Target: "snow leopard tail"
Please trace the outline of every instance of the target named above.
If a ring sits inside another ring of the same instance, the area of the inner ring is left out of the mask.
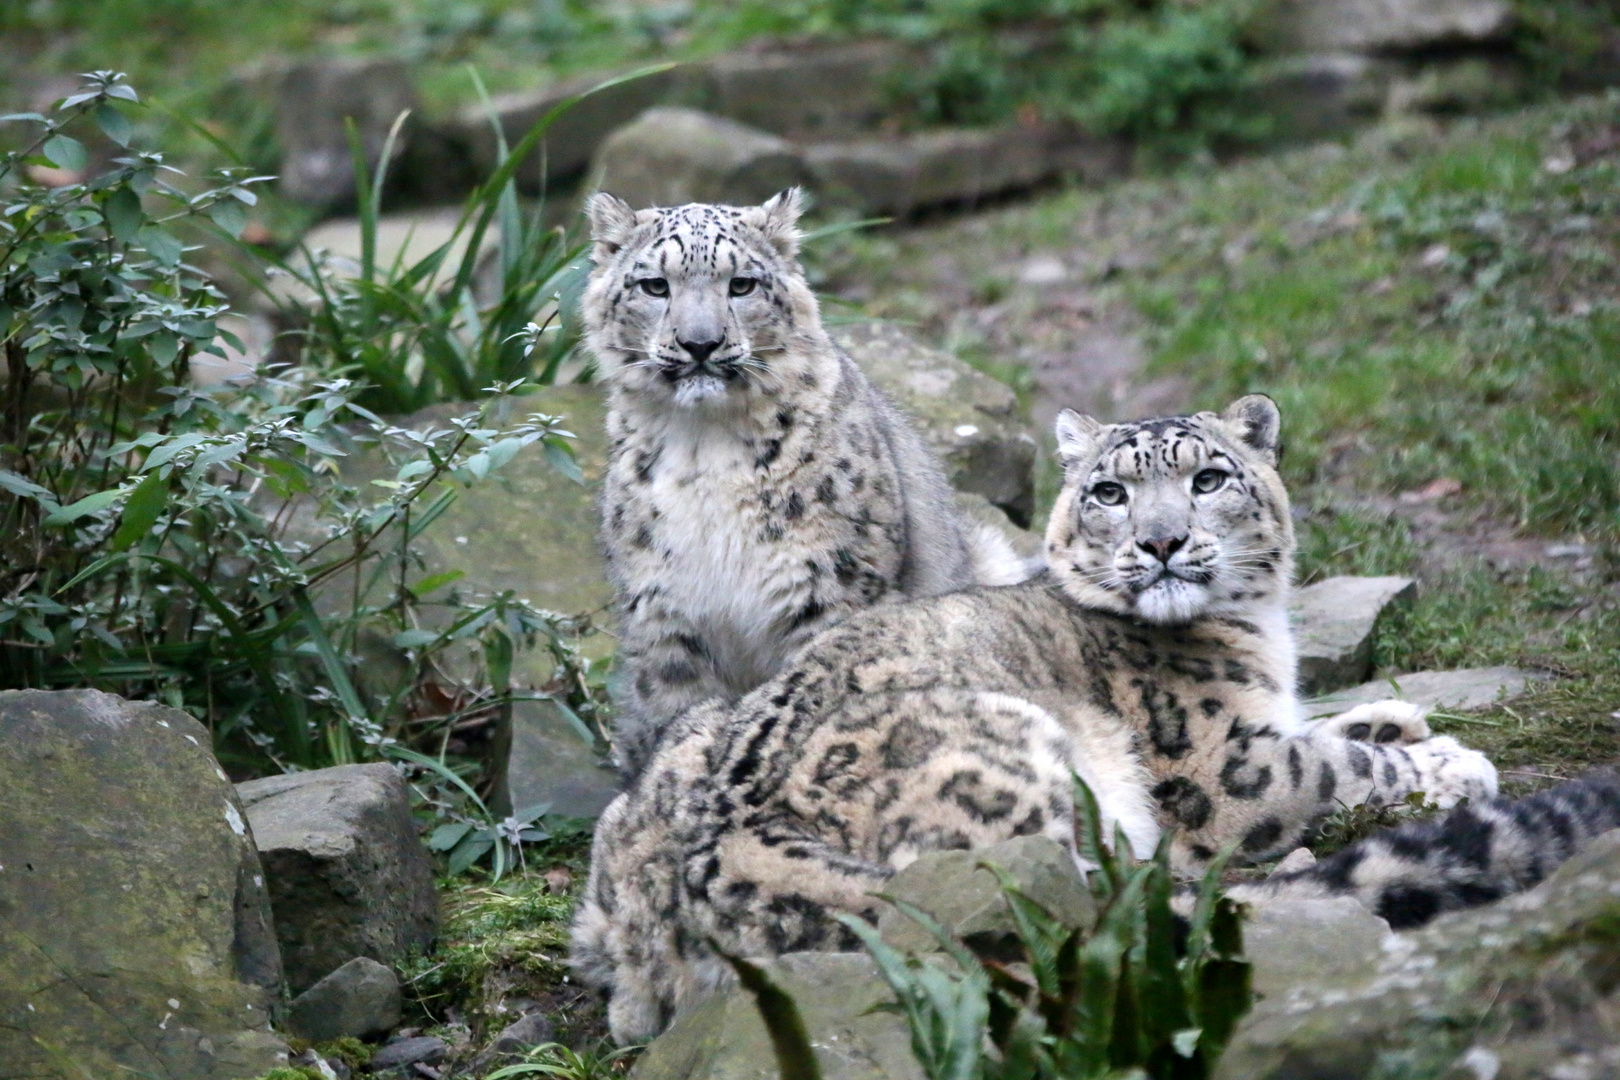
[[[1620,827],[1620,774],[1597,772],[1519,800],[1496,799],[1477,805],[1463,805],[1435,819],[1410,823],[1353,844],[1307,869],[1275,875],[1264,882],[1231,890],[1233,897],[1263,902],[1269,898],[1353,895],[1396,930],[1420,926],[1443,912],[1476,906],[1534,886],[1602,833]]]
[[[989,524],[965,522],[964,526],[975,584],[989,586],[1015,585],[1033,577],[1045,569],[1044,559],[1038,555],[1030,558],[1020,557],[1002,531]]]

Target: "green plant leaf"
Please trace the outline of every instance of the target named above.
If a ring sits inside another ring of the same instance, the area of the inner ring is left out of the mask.
[[[473,828],[473,824],[466,822],[450,822],[439,825],[433,832],[428,841],[428,846],[430,850],[442,852],[454,848]]]
[[[466,836],[454,847],[449,856],[447,867],[448,874],[453,877],[461,874],[479,861],[492,850],[496,848],[496,842],[489,834],[479,831]]]
[[[0,488],[20,497],[31,498],[37,500],[48,500],[52,497],[49,490],[12,471],[0,469]]]
[[[121,146],[128,146],[133,130],[131,123],[117,107],[108,102],[103,102],[94,109],[95,120],[103,132],[114,142]]]
[[[86,496],[54,511],[45,518],[43,524],[47,526],[63,526],[72,524],[84,517],[100,512],[117,502],[124,494],[123,489],[113,489]]]
[[[209,217],[222,229],[234,238],[240,238],[247,223],[247,214],[241,203],[233,199],[223,199],[210,205],[206,211]]]
[[[71,137],[61,134],[57,134],[48,139],[42,148],[43,153],[56,167],[73,172],[79,172],[85,169],[88,163],[88,154],[82,143]]]
[[[145,537],[152,529],[168,500],[169,486],[166,478],[157,470],[153,470],[138,484],[125,503],[119,525],[110,540],[111,551],[121,552]]]
[[[802,1017],[792,997],[774,983],[764,970],[748,961],[725,952],[711,938],[709,947],[727,961],[736,973],[741,984],[750,992],[771,1039],[780,1080],[821,1080],[821,1070]]]
[[[139,229],[138,236],[139,243],[161,264],[168,266],[178,265],[183,255],[184,247],[181,241],[163,228],[153,224],[147,224]]]
[[[112,191],[101,206],[109,229],[117,240],[126,244],[135,243],[140,229],[146,220],[140,198],[129,186],[120,186]]]
[[[457,568],[424,577],[411,587],[411,591],[418,597],[425,596],[464,577],[466,572]]]

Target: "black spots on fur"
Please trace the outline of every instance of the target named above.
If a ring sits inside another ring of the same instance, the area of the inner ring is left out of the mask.
[[[776,421],[778,425],[785,433],[793,427],[795,420],[795,411],[792,406],[784,405],[779,407],[776,416]]]
[[[676,659],[665,662],[658,669],[657,676],[665,685],[686,685],[698,680],[699,672],[691,662],[683,659]]]
[[[953,803],[980,823],[992,823],[1007,819],[1020,804],[1016,793],[1007,789],[985,790],[982,772],[976,769],[964,769],[953,773],[939,789],[940,799]]]
[[[1367,751],[1353,743],[1348,743],[1345,748],[1346,758],[1354,775],[1358,778],[1365,779],[1372,778],[1372,757]]]
[[[1392,929],[1399,930],[1418,927],[1433,919],[1442,909],[1440,894],[1433,889],[1401,883],[1382,890],[1374,912],[1386,920]]]
[[[1248,685],[1252,679],[1247,666],[1234,659],[1226,658],[1224,666],[1224,678],[1228,681],[1240,685]]]
[[[1177,776],[1162,781],[1151,790],[1151,794],[1163,812],[1182,827],[1192,830],[1203,828],[1210,819],[1213,808],[1210,798],[1197,784],[1188,778]]]
[[[838,548],[834,555],[834,575],[839,584],[846,587],[853,586],[859,571],[859,564],[854,554],[848,548]]]
[[[1233,753],[1222,767],[1220,778],[1223,790],[1231,797],[1244,800],[1260,798],[1270,787],[1273,777],[1272,768],[1268,764],[1251,770],[1247,757]]]
[[[825,615],[827,609],[824,604],[814,598],[804,604],[791,618],[788,628],[789,632],[793,632],[819,620]]]
[[[828,748],[815,768],[813,782],[820,786],[831,786],[838,780],[846,776],[853,765],[859,760],[860,752],[856,742],[840,742]]]
[[[650,673],[644,671],[637,676],[634,685],[639,697],[644,699],[652,697],[656,691],[656,687],[652,680]]]
[[[1241,843],[1241,849],[1247,854],[1260,854],[1276,846],[1282,835],[1283,829],[1282,823],[1275,817],[1266,817],[1250,829]]]
[[[1030,813],[1023,819],[1012,827],[1012,836],[1036,835],[1044,829],[1046,822],[1046,815],[1040,806],[1031,809]]]
[[[783,440],[779,438],[773,438],[765,441],[763,449],[755,456],[754,465],[757,469],[767,468],[775,462],[780,456]]]
[[[679,646],[694,658],[711,659],[711,654],[706,642],[694,635],[682,633],[674,635],[674,639]]]
[[[650,483],[652,476],[652,472],[660,457],[662,450],[661,446],[637,451],[634,462],[634,475],[637,482],[643,484]]]
[[[1206,845],[1194,843],[1189,846],[1189,850],[1195,859],[1206,862],[1214,858],[1216,852]]]
[[[1384,782],[1387,787],[1394,788],[1397,784],[1399,780],[1399,774],[1393,758],[1386,758],[1383,763],[1383,776]]]
[[[761,529],[760,534],[761,540],[766,543],[777,543],[782,539],[785,533],[781,524],[774,521],[766,523]]]
[[[807,370],[800,373],[799,378],[801,385],[808,389],[815,389],[818,385],[818,380],[816,376],[813,372]]]
[[[1292,745],[1288,749],[1287,760],[1291,790],[1298,790],[1303,780],[1303,762],[1298,746]]]
[[[1479,870],[1488,870],[1492,857],[1492,842],[1495,830],[1492,822],[1465,806],[1454,810],[1442,820],[1436,844],[1457,861]]]
[[[1336,774],[1331,764],[1327,762],[1321,762],[1317,788],[1317,797],[1319,802],[1326,803],[1333,799],[1336,789]]]
[[[1214,719],[1222,711],[1223,703],[1219,699],[1211,698],[1205,698],[1200,701],[1199,707],[1205,718],[1210,719]]]
[[[825,505],[830,505],[837,501],[837,487],[835,475],[829,474],[822,479],[818,484],[815,491],[815,496],[816,501]]]
[[[1170,671],[1200,683],[1213,681],[1216,676],[1215,664],[1206,657],[1191,657],[1179,654],[1171,654],[1165,662]]]
[[[1175,760],[1185,755],[1192,747],[1187,711],[1173,692],[1164,690],[1145,680],[1135,679],[1131,684],[1139,689],[1141,704],[1148,717],[1148,734],[1155,750],[1162,756]]]
[[[653,535],[649,524],[643,523],[637,529],[632,537],[632,545],[643,550],[649,550],[653,545]]]
[[[748,881],[732,881],[725,886],[724,894],[727,899],[734,902],[746,902],[752,900],[758,893],[758,887],[756,883]]]
[[[905,718],[896,723],[890,730],[880,747],[882,762],[886,768],[900,770],[916,768],[925,763],[944,742],[944,735],[936,729],[927,726],[913,718]]]
[[[805,506],[803,499],[796,490],[789,494],[784,510],[784,515],[788,521],[796,521],[803,517]]]

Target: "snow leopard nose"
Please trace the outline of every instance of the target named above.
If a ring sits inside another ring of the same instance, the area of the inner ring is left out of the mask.
[[[1156,537],[1138,541],[1138,546],[1143,550],[1157,557],[1162,563],[1167,564],[1175,553],[1183,547],[1186,541],[1186,536],[1179,537]]]
[[[692,358],[694,362],[701,364],[707,360],[724,342],[724,336],[714,340],[689,341],[677,338],[678,343]]]

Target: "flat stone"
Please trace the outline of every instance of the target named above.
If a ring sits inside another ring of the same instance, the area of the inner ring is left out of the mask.
[[[364,956],[385,963],[401,960],[412,950],[426,950],[438,933],[438,907],[431,861],[416,832],[406,785],[391,765],[374,764],[341,766],[244,782],[237,789],[259,844],[289,987],[298,994],[355,957]]]
[[[1302,694],[1318,694],[1359,683],[1371,674],[1377,627],[1384,613],[1397,605],[1409,605],[1416,596],[1416,582],[1409,578],[1339,576],[1297,590],[1290,607],[1291,620],[1295,626],[1298,652],[1299,689]]]
[[[550,700],[526,700],[514,702],[512,742],[507,765],[507,786],[512,807],[519,809],[545,804],[553,815],[596,818],[619,791],[617,772]]]
[[[294,1033],[311,1042],[324,1042],[347,1036],[366,1038],[383,1034],[400,1025],[402,1011],[402,993],[398,979],[392,969],[366,957],[357,957],[328,974],[295,999],[288,1010],[287,1026]]]
[[[1253,989],[1264,998],[1281,996],[1296,987],[1338,982],[1370,974],[1380,955],[1381,946],[1391,932],[1386,922],[1368,911],[1352,897],[1330,898],[1277,901],[1253,907],[1243,926],[1244,953],[1252,965]]]
[[[793,953],[759,963],[775,983],[792,996],[804,1020],[824,1080],[922,1080],[924,1074],[911,1052],[909,1032],[903,1018],[888,1012],[872,1012],[873,1007],[893,1001],[893,995],[865,953]],[[631,1080],[774,1080],[778,1075],[771,1043],[751,994],[733,985],[675,1021],[669,1030],[651,1043],[630,1072]]]
[[[479,1075],[496,1066],[517,1060],[522,1054],[539,1045],[553,1041],[555,1037],[555,1028],[546,1016],[537,1011],[525,1015],[505,1027],[474,1060],[473,1073]]]
[[[914,50],[892,39],[862,42],[821,44],[789,49],[745,50],[723,54],[705,62],[701,79],[705,108],[714,113],[775,134],[797,137],[822,136],[873,129],[892,109],[893,82],[918,60]]]
[[[989,196],[1033,186],[1055,173],[1046,133],[1036,129],[1015,127],[995,129],[938,129],[907,136],[807,144],[803,151],[818,194],[830,203],[868,212],[904,214],[920,207],[975,201]]]
[[[1307,141],[1334,135],[1381,116],[1387,106],[1391,84],[1398,74],[1398,64],[1357,53],[1307,53],[1282,56],[1256,65],[1245,99],[1255,111],[1268,118],[1272,136],[1280,140]]]
[[[269,76],[275,88],[276,135],[282,154],[277,188],[286,197],[305,204],[327,206],[352,202],[355,196],[352,158],[345,122],[352,119],[374,176],[389,129],[404,110],[416,108],[416,99],[408,67],[402,60],[376,57],[331,57],[305,61],[282,69]],[[396,154],[405,150],[404,134],[395,144]]]
[[[607,137],[653,107],[679,97],[697,74],[689,67],[681,66],[618,83],[584,97],[556,119],[535,151],[519,167],[514,178],[525,191],[535,192],[546,185],[582,174]],[[521,140],[535,124],[566,99],[590,90],[628,72],[603,72],[579,76],[542,89],[494,96],[493,110],[509,147]],[[466,146],[478,175],[487,176],[496,167],[497,146],[488,111],[481,104],[465,108],[452,123],[453,139]]]
[[[1620,1013],[1614,1009],[1612,972],[1617,949],[1615,926],[1620,925],[1620,829],[1602,836],[1536,888],[1492,905],[1444,915],[1423,929],[1384,937],[1365,973],[1326,972],[1262,999],[1240,1025],[1215,1071],[1216,1080],[1308,1080],[1393,1075],[1386,1071],[1398,1062],[1399,1075],[1468,1080],[1614,1076],[1620,1067]]]
[[[1095,915],[1095,903],[1071,856],[1056,842],[1045,836],[1019,837],[976,851],[937,851],[925,853],[890,880],[883,893],[921,908],[958,938],[977,936],[1001,937],[1014,933],[1014,923],[1004,895],[994,875],[979,865],[988,861],[1007,872],[1027,896],[1041,904],[1067,926],[1089,926]],[[891,905],[881,912],[878,927],[885,940],[896,948],[914,952],[934,952],[940,946],[924,928]]]
[[[1345,712],[1356,705],[1396,698],[1432,708],[1465,711],[1484,708],[1498,701],[1511,699],[1522,694],[1536,683],[1548,679],[1548,674],[1506,666],[1446,671],[1427,671],[1395,675],[1310,700],[1306,704],[1311,716]]]
[[[982,495],[1021,527],[1030,521],[1034,510],[1034,463],[1037,447],[1032,431],[1018,414],[1018,400],[1011,389],[947,353],[925,347],[892,325],[874,322],[831,328],[832,336],[854,359],[871,380],[912,419],[944,465],[951,484],[959,490]]]
[[[1461,45],[1483,45],[1507,41],[1515,23],[1513,5],[1507,0],[1271,0],[1252,15],[1250,34],[1264,50],[1276,53],[1325,52],[1409,52]]]
[[[0,692],[0,928],[0,1074],[20,1079],[157,1076],[169,1080],[240,1080],[286,1063],[287,1047],[268,1030],[282,977],[263,872],[239,799],[214,758],[207,729],[185,713],[152,703],[133,702],[94,690]]]
[[[444,1059],[448,1051],[448,1046],[444,1040],[430,1036],[416,1036],[393,1041],[378,1049],[369,1062],[370,1069],[374,1072],[400,1068],[417,1064],[433,1064]]]
[[[606,139],[594,160],[589,187],[615,194],[637,208],[703,202],[743,205],[758,204],[783,189],[806,184],[810,176],[797,149],[779,136],[689,108],[661,107],[650,110]]]

